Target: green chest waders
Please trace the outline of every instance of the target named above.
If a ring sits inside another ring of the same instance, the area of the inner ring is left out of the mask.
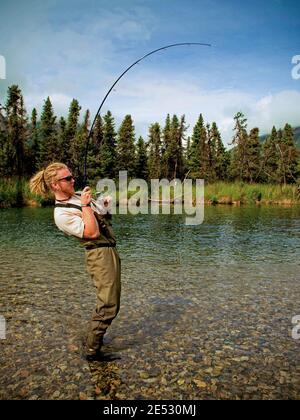
[[[91,277],[96,290],[97,300],[96,308],[93,312],[88,331],[87,338],[87,351],[89,355],[96,354],[100,349],[103,343],[103,337],[108,327],[111,323],[118,313],[120,306],[121,282],[121,263],[119,255],[116,249],[116,239],[110,221],[112,215],[98,215],[95,211],[94,214],[98,222],[100,235],[96,240],[80,239],[86,251],[86,268]],[[60,203],[55,205],[56,207],[71,208],[75,208],[82,211],[81,206],[69,203],[63,204]]]

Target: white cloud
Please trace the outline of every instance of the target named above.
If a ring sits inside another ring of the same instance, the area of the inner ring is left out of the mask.
[[[41,94],[33,94],[35,93],[30,94],[25,97],[25,101],[27,109],[31,112],[33,108],[37,109],[38,113],[41,113],[43,107],[46,99],[49,95],[54,111],[55,115],[60,116],[66,116],[71,102],[73,98],[70,96],[60,93],[54,93],[50,94],[45,92]]]
[[[249,124],[253,126],[256,124],[260,129],[262,133],[270,132],[273,125],[279,128],[284,126],[287,122],[294,126],[299,126],[300,124],[299,106],[300,100],[300,92],[295,90],[285,90],[287,91],[282,91],[275,94],[270,94],[263,97],[253,104],[252,112],[249,116]]]
[[[111,96],[107,108],[113,109],[119,120],[123,118],[126,113],[130,113],[134,119],[138,135],[146,136],[150,124],[157,121],[163,126],[167,113],[180,115],[185,114],[187,122],[190,126],[188,136],[191,131],[201,112],[206,122],[216,122],[222,134],[225,143],[230,143],[232,138],[234,123],[233,117],[237,112],[242,111],[248,120],[248,130],[257,126],[262,134],[270,132],[273,125],[279,128],[287,122],[294,126],[300,125],[299,107],[300,99],[300,92],[291,90],[266,95],[261,97],[239,90],[216,90],[210,91],[202,89],[194,83],[176,78],[160,78],[156,75],[147,74],[142,78],[134,78],[134,83],[129,79],[118,87],[116,94]]]

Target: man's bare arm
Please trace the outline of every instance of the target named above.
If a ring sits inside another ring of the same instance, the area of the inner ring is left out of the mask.
[[[96,218],[93,211],[90,206],[91,201],[92,197],[90,188],[89,187],[85,187],[83,191],[81,196],[82,216],[84,227],[83,238],[88,239],[95,239],[99,237],[100,235],[99,226]]]

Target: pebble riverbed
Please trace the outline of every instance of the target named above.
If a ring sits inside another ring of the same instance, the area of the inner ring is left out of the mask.
[[[188,231],[173,232],[170,220],[162,229],[159,222],[151,220],[142,224],[138,237],[146,237],[146,242],[135,238],[137,228],[131,219],[119,224],[117,231],[122,240],[119,248],[122,260],[122,301],[120,313],[106,334],[103,349],[109,360],[89,363],[84,359],[83,346],[87,324],[95,302],[95,293],[84,266],[84,252],[78,244],[56,232],[46,217],[34,222],[31,210],[15,222],[15,228],[11,234],[9,252],[5,252],[3,241],[0,250],[1,275],[0,290],[0,315],[6,319],[6,339],[0,339],[0,399],[98,399],[102,400],[149,399],[199,400],[204,399],[300,399],[300,341],[292,338],[292,316],[300,315],[299,248],[299,223],[297,218],[288,219],[288,228],[281,235],[282,223],[275,230],[278,235],[267,258],[263,258],[255,235],[243,233],[244,246],[237,248],[241,254],[249,244],[256,250],[251,257],[248,247],[247,256],[227,258],[225,263],[220,257],[238,236],[237,228],[231,236],[225,231],[227,242],[222,245],[221,236],[223,227],[219,226],[212,246],[206,246]],[[39,233],[39,244],[33,248],[27,228],[21,227],[29,217],[32,235]],[[211,235],[211,230],[202,226],[202,239]],[[7,211],[2,214],[4,223],[13,223]],[[281,260],[277,255],[277,247],[282,247]],[[183,239],[182,251],[178,251],[179,239]],[[152,236],[161,234],[159,244]],[[266,235],[260,239],[265,245],[268,240]],[[293,249],[288,249],[289,240],[293,240]],[[24,240],[18,241],[19,233]]]

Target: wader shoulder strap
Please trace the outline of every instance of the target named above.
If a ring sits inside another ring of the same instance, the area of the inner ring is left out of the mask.
[[[68,203],[63,204],[61,203],[57,203],[56,202],[55,207],[68,208],[74,208],[79,210],[82,211],[82,207],[79,205]]]

